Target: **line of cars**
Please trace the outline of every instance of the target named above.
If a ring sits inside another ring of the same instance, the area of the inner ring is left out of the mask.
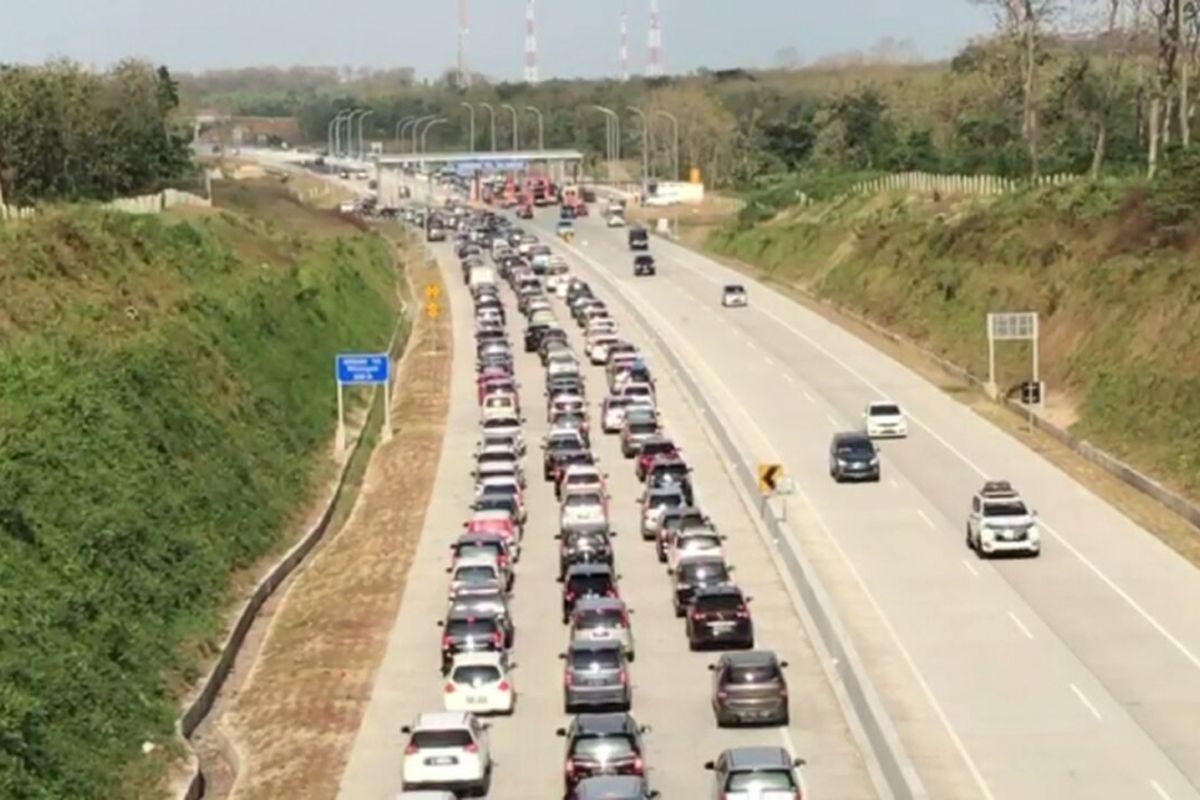
[[[712,673],[711,701],[716,725],[757,724],[786,726],[790,721],[785,662],[768,650],[756,650],[750,600],[731,578],[734,568],[724,561],[723,537],[699,505],[690,466],[663,426],[653,377],[642,351],[621,336],[607,306],[584,280],[570,276],[560,294],[567,312],[583,334],[583,354],[594,367],[603,367],[607,392],[599,406],[601,432],[618,437],[622,455],[633,462],[634,473],[644,488],[638,500],[641,538],[653,543],[658,559],[667,564],[675,616],[683,618],[690,649],[729,649],[708,667]],[[567,518],[564,504],[560,558],[563,568],[563,621],[571,624],[564,704],[571,713],[591,689],[575,690],[581,681],[572,664],[578,652],[593,676],[608,678],[593,697],[627,710],[632,703],[631,693],[624,685],[624,665],[635,653],[626,610],[621,623],[603,637],[606,666],[593,668],[594,645],[582,645],[573,616],[581,603],[600,602],[622,608],[612,568],[612,548],[598,529],[607,529],[607,514],[591,520],[597,530],[576,530],[576,520]],[[780,747],[744,747],[728,749],[704,766],[714,772],[714,797],[732,800],[800,797],[798,767],[804,763]],[[526,347],[537,351],[547,368],[548,411],[586,408],[581,368],[565,332],[551,320],[529,317]],[[583,461],[594,469],[587,436],[568,434],[552,421],[544,446],[544,477],[555,482],[559,495],[570,495],[559,487]],[[625,741],[618,753],[640,753],[640,728],[628,714],[584,714],[558,732],[572,742],[589,729],[617,731]],[[644,773],[639,759],[590,758],[585,762],[589,775],[599,771]],[[568,788],[582,770],[575,745],[568,744],[566,773]],[[550,364],[572,362],[568,375],[553,373]]]

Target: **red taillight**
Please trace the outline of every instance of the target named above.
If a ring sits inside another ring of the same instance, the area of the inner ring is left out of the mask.
[[[693,612],[692,617],[693,621],[703,621],[705,618],[705,614],[702,612]]]
[[[779,692],[780,699],[788,699],[788,691],[786,687],[782,687]]]
[[[475,754],[473,753],[478,753],[478,745],[472,742],[464,747],[465,752]]]
[[[641,775],[644,771],[644,763],[642,758],[639,756],[634,759],[631,769],[634,773]]]
[[[506,680],[502,680],[498,685],[499,691],[503,692],[507,692],[511,689],[510,685]]]
[[[627,673],[623,668],[619,674],[619,679],[620,685],[625,686],[628,680]]]
[[[615,587],[613,587],[608,589],[605,593],[605,597],[616,598],[618,595]]]
[[[456,685],[452,682],[447,682],[444,688],[444,692],[447,694],[453,694],[456,690]]]
[[[410,743],[405,750],[405,755],[416,755],[419,751],[415,744]]]
[[[568,590],[565,595],[565,599],[569,602],[574,601],[576,597],[576,592]]]
[[[569,687],[573,685],[573,675],[571,671],[567,670],[564,674],[564,684]]]
[[[728,692],[723,690],[719,690],[716,694],[718,699],[723,700],[728,698]]]
[[[750,616],[748,610],[743,609],[736,611],[736,618],[741,619],[748,619]]]
[[[504,567],[508,565],[508,556],[500,555],[498,562],[499,566]]]
[[[565,772],[568,777],[574,776],[575,771],[575,765],[573,761],[567,761],[565,764]]]
[[[497,646],[502,646],[503,642],[503,637],[502,633],[497,631],[492,634],[493,643]]]
[[[452,640],[451,636],[447,634],[442,637],[442,649],[448,649],[452,644]]]

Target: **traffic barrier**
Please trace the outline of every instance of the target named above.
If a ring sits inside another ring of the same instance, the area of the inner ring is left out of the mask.
[[[1014,179],[988,175],[948,175],[919,172],[906,172],[887,175],[858,183],[852,186],[848,193],[838,196],[837,201],[853,195],[871,195],[889,191],[902,191],[949,196],[994,196],[1036,187],[1065,185],[1079,180],[1084,176],[1063,173],[1037,176],[1029,179]]]
[[[176,723],[175,732],[186,752],[185,774],[172,784],[171,795],[178,800],[198,800],[205,795],[205,778],[198,757],[189,739],[211,711],[262,608],[275,591],[297,568],[328,532],[328,526],[344,490],[349,469],[366,438],[361,432],[342,464],[335,484],[316,523],[265,575],[240,611],[215,663]],[[393,353],[407,313],[404,305],[388,346],[388,352]],[[373,387],[367,409],[372,409],[380,393]],[[369,410],[363,430],[371,418]],[[393,375],[400,375],[398,366]]]
[[[879,790],[895,800],[925,800],[928,795],[870,678],[831,599],[806,555],[794,544],[790,526],[765,502],[758,509],[768,534],[773,538],[829,659],[829,669],[840,681],[842,693],[849,703],[856,729],[865,737],[873,765],[871,772]],[[718,439],[725,456],[751,498],[759,495],[756,467],[746,460],[692,373],[633,302],[625,298],[625,305],[669,362],[672,370],[701,412],[708,427]],[[625,296],[623,291],[604,270],[593,270],[618,295]]]

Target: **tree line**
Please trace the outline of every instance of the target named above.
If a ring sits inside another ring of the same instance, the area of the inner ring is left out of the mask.
[[[176,114],[180,101],[178,86],[166,68],[132,60],[122,62],[104,72],[93,72],[67,60],[32,66],[0,65],[0,196],[11,206],[50,201],[99,200],[154,191],[192,171],[189,148],[190,130]]]

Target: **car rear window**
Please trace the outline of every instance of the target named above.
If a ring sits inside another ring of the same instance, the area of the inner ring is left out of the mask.
[[[638,421],[630,424],[629,428],[631,433],[639,434],[650,433],[654,433],[657,429],[657,424],[653,422],[646,422]]]
[[[773,665],[761,665],[738,667],[731,667],[726,676],[727,682],[731,684],[756,684],[776,681],[780,675],[777,666]]]
[[[653,455],[657,454],[668,453],[674,450],[674,445],[669,442],[649,442],[643,445],[642,450],[642,455]]]
[[[495,579],[496,575],[494,567],[490,565],[472,565],[458,568],[454,574],[454,578],[459,581],[472,582],[491,580]]]
[[[600,611],[592,611],[576,616],[575,627],[580,630],[591,630],[605,628],[623,627],[624,622],[622,612],[616,609],[611,609]]]
[[[581,738],[575,741],[573,752],[574,756],[600,761],[633,757],[637,754],[632,742],[627,736],[600,736]]]
[[[472,543],[457,546],[457,556],[465,558],[480,556],[495,556],[503,554],[502,546],[498,543],[484,543],[478,544]]]
[[[741,609],[743,605],[741,599],[735,595],[717,595],[715,596],[707,596],[696,598],[696,606],[698,610],[705,611],[735,611]]]
[[[576,576],[569,579],[568,584],[568,588],[578,594],[605,594],[611,587],[611,582],[607,576],[598,576]]]
[[[725,788],[727,792],[750,792],[756,789],[760,791],[781,790],[794,790],[796,787],[790,772],[781,770],[766,770],[750,772],[732,772],[726,782]]]
[[[454,637],[466,637],[470,636],[481,637],[491,636],[496,630],[495,621],[489,618],[482,618],[469,620],[451,620],[446,627],[447,634]]]
[[[602,505],[602,500],[600,495],[591,493],[575,493],[567,496],[565,504],[569,507],[585,507],[589,506]]]
[[[419,749],[464,748],[474,743],[469,732],[464,730],[424,730],[415,732],[412,736],[411,743]]]
[[[616,669],[620,667],[620,651],[614,647],[613,649],[591,650],[579,650],[571,651],[570,658],[571,668],[576,671],[595,671]]]
[[[890,404],[888,405],[875,405],[870,407],[869,413],[874,416],[895,416],[900,415],[900,408],[896,405]]]
[[[664,495],[653,495],[649,498],[648,507],[652,509],[656,509],[665,506],[679,506],[683,501],[682,496],[677,494],[666,494]]]
[[[452,673],[451,680],[456,683],[477,687],[497,682],[502,675],[496,666],[482,665],[471,665],[456,667]]]

